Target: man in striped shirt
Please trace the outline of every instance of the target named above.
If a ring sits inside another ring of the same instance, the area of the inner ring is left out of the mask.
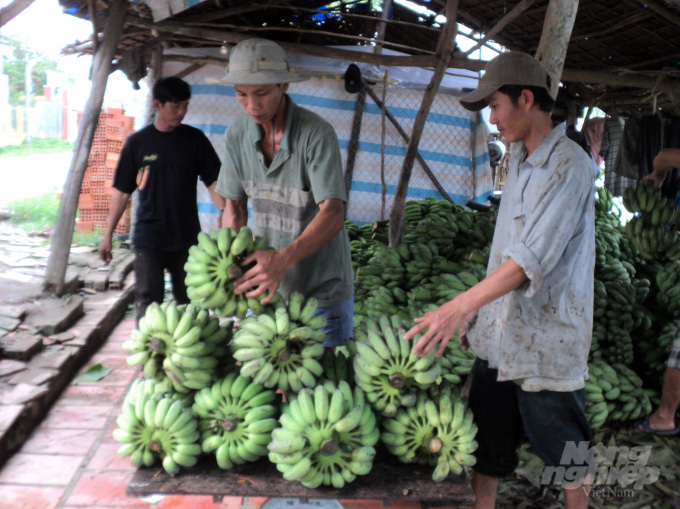
[[[235,292],[252,297],[267,293],[262,303],[267,304],[277,289],[286,297],[293,289],[319,301],[319,313],[327,318],[325,347],[342,346],[352,335],[353,300],[353,281],[349,241],[343,226],[346,197],[340,153],[337,136],[332,126],[317,114],[296,105],[286,93],[290,82],[302,81],[303,77],[290,73],[283,49],[273,42],[260,39],[249,39],[232,48],[226,74],[219,83],[233,85],[237,99],[247,113],[227,129],[225,154],[216,191],[227,200],[221,225],[238,230],[248,222],[248,208],[254,229],[276,249],[257,251],[244,261],[256,265],[235,281]]]

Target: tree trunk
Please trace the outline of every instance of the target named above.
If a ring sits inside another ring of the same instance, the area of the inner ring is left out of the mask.
[[[74,228],[78,202],[84,175],[108,80],[112,65],[112,60],[123,29],[128,0],[111,0],[103,40],[93,58],[92,77],[92,88],[82,116],[77,138],[74,145],[73,156],[60,205],[51,245],[44,285],[45,290],[61,295],[63,291],[65,277]]]
[[[578,0],[550,0],[544,22],[542,35],[535,56],[547,70],[551,78],[552,82],[550,91],[552,96],[556,97],[571,35],[578,7]]]

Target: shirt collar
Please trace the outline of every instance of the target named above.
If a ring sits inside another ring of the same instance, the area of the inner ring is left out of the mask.
[[[297,113],[297,105],[292,100],[288,94],[284,94],[284,97],[287,102],[287,113],[286,124],[282,141],[281,140],[280,150],[290,151],[289,142],[289,135],[293,122],[293,118]],[[262,130],[259,125],[250,119],[249,126],[249,136],[253,144],[259,143],[262,139]]]
[[[562,138],[566,136],[564,123],[561,123],[554,127],[550,134],[543,140],[532,154],[526,159],[525,163],[529,164],[534,167],[543,167],[547,161],[554,147]],[[526,151],[526,147],[523,145],[523,151]]]

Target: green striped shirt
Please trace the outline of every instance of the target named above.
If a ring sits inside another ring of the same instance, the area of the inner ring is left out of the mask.
[[[249,222],[257,233],[266,237],[274,248],[282,249],[299,237],[319,211],[318,203],[327,199],[339,199],[346,202],[342,165],[337,136],[332,126],[317,114],[298,106],[286,95],[288,111],[284,135],[279,149],[268,168],[261,148],[262,130],[249,116],[243,116],[231,124],[226,133],[226,150],[216,189],[225,198],[238,201],[247,198],[251,209]],[[279,290],[286,298],[291,291],[296,290],[308,297],[317,297],[320,306],[326,307],[338,304],[350,298],[353,293],[353,279],[348,237],[344,228],[331,241],[311,256],[300,262],[285,274]]]

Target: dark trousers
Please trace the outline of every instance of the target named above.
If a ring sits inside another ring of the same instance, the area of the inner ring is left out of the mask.
[[[171,277],[173,297],[178,304],[185,304],[189,303],[185,281],[186,274],[184,267],[188,257],[188,251],[178,252],[167,252],[156,249],[141,248],[135,250],[134,270],[135,274],[135,307],[137,324],[140,318],[144,316],[146,309],[151,302],[163,303],[165,288],[164,275],[166,268]]]

